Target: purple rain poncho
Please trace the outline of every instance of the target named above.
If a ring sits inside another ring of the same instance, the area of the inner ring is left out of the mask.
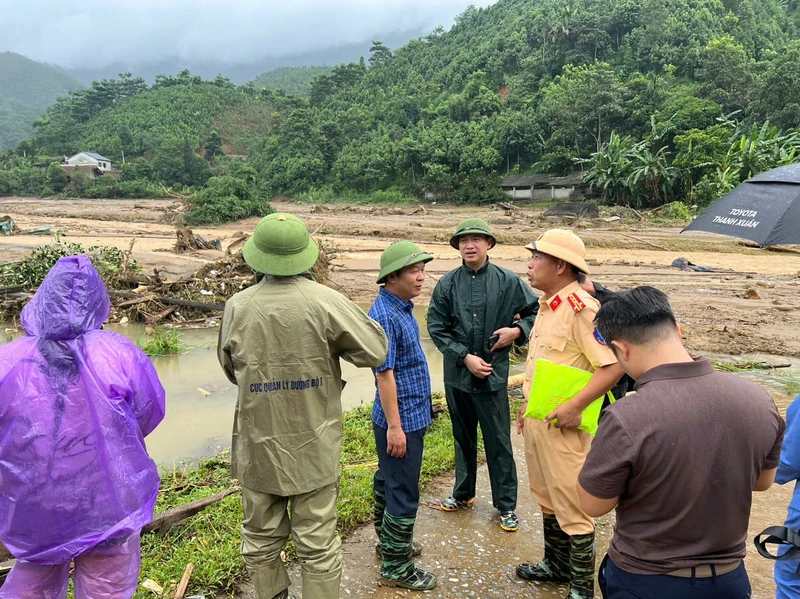
[[[63,563],[112,537],[136,533],[151,520],[160,482],[157,467],[147,453],[144,438],[163,420],[166,397],[150,359],[136,346],[120,334],[100,330],[110,311],[110,301],[101,278],[86,255],[60,258],[22,312],[21,323],[28,335],[0,348],[0,538],[15,557],[42,565]]]

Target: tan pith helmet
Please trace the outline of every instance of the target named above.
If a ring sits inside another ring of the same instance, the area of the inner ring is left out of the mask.
[[[538,251],[562,260],[574,266],[586,274],[590,274],[585,259],[585,246],[583,241],[576,235],[570,231],[559,229],[550,229],[542,234],[536,241],[532,242],[525,247],[531,251]]]

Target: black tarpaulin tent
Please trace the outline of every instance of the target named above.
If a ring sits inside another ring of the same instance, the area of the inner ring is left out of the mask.
[[[754,241],[762,246],[777,245],[800,244],[800,163],[776,168],[756,176],[741,184],[720,199],[682,231],[705,231]]]

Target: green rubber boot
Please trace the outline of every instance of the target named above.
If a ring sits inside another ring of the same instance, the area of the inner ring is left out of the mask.
[[[381,545],[383,518],[386,506],[386,500],[385,495],[373,489],[374,509],[374,514],[373,521],[378,541],[375,548],[376,554],[378,558],[382,558],[382,543]],[[419,556],[423,550],[422,546],[416,540],[412,540],[412,557]]]
[[[595,552],[594,547],[595,533],[582,535],[574,535],[570,537],[569,561],[570,579],[570,592],[565,599],[594,599],[595,569]]]
[[[412,546],[415,518],[409,518],[395,517],[385,511],[382,526],[382,552],[381,583],[385,586],[398,587],[416,591],[432,590],[436,585],[437,580],[435,575],[419,568],[412,560]]]
[[[570,536],[563,531],[558,523],[556,516],[552,514],[543,514],[544,550],[544,558],[536,564],[524,563],[517,566],[516,573],[519,578],[530,581],[557,583],[566,583],[570,581]]]

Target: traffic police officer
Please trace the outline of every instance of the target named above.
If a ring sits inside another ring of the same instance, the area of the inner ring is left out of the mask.
[[[528,276],[531,286],[544,293],[539,300],[540,307],[530,339],[523,390],[524,397],[529,398],[537,358],[595,373],[586,387],[573,398],[560,406],[543,421],[523,418],[528,402],[521,406],[517,420],[517,432],[524,432],[530,488],[542,511],[545,549],[543,559],[537,564],[521,563],[516,570],[518,576],[526,580],[571,584],[569,599],[583,599],[594,597],[594,521],[581,509],[577,489],[577,479],[591,444],[591,434],[578,430],[583,410],[596,399],[606,394],[624,374],[614,355],[594,328],[593,320],[600,304],[582,289],[578,281],[579,273],[589,274],[585,258],[585,245],[573,232],[555,229],[546,232],[526,248],[534,254],[528,266]]]
[[[289,579],[279,555],[291,532],[302,569],[303,596],[314,598],[338,598],[341,573],[340,541],[336,533],[336,504],[342,434],[341,379],[340,356],[360,367],[377,367],[387,359],[386,333],[363,310],[336,291],[312,281],[307,274],[318,258],[318,248],[301,220],[289,214],[276,213],[263,218],[243,248],[244,259],[251,268],[266,275],[259,283],[236,294],[226,303],[218,343],[219,360],[228,379],[239,387],[232,442],[232,475],[241,482],[244,513],[242,555],[259,599],[288,598]]]

